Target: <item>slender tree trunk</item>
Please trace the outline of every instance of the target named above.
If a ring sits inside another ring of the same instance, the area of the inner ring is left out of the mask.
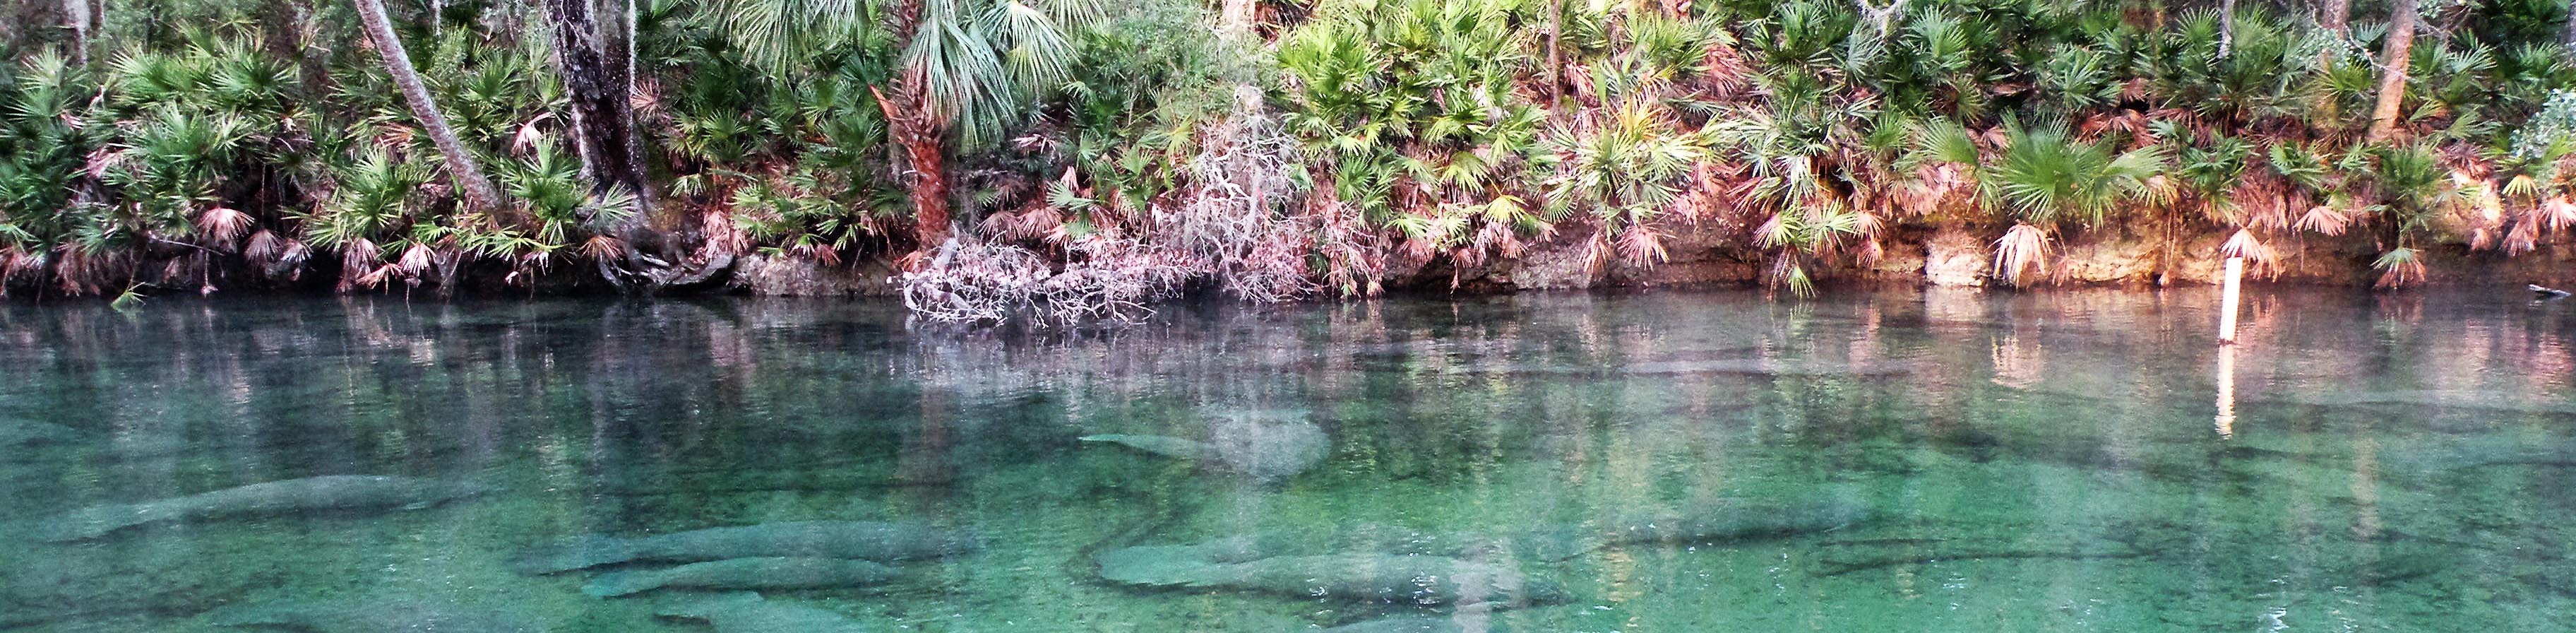
[[[65,20],[73,33],[73,39],[69,48],[75,65],[85,67],[88,63],[88,53],[92,19],[89,0],[65,0],[63,4]]]
[[[1250,36],[1253,32],[1256,19],[1257,0],[1223,0],[1221,8],[1221,26],[1225,29],[1240,35]]]
[[[477,211],[493,208],[500,198],[437,107],[424,83],[416,72],[386,13],[382,0],[355,0],[359,16],[387,71],[397,85],[414,117],[427,132],[442,155],[450,175],[467,206]]]
[[[908,195],[915,207],[916,256],[926,261],[928,256],[946,242],[950,234],[949,189],[944,168],[945,122],[938,119],[927,101],[925,69],[909,66],[898,72],[891,94],[871,88],[888,121],[892,140],[902,149],[914,179]],[[899,0],[891,13],[893,41],[909,44],[917,34],[924,9],[922,0]]]
[[[2320,26],[2339,35],[2349,35],[2349,20],[2351,0],[2323,0],[2319,18]]]
[[[1546,69],[1547,91],[1552,106],[1561,104],[1563,89],[1563,60],[1560,48],[1564,0],[1550,0],[1548,8],[1548,65]]]
[[[2231,56],[2236,13],[2237,0],[2222,0],[2220,10],[2221,31],[2218,54],[2221,59]]]
[[[2391,15],[2390,25],[2382,55],[2383,74],[2371,123],[2365,138],[2372,141],[2386,140],[2396,132],[2408,77],[2412,41],[2416,22],[2416,0],[2397,0]]]
[[[1892,0],[1887,6],[1881,7],[1872,5],[1866,0],[1854,0],[1862,16],[1874,25],[1877,35],[1876,40],[1883,45],[1892,37],[1893,20],[1900,15],[1907,0]],[[2234,0],[2226,0],[2231,7]]]
[[[2571,47],[2576,47],[2576,2],[2571,2],[2568,11],[2568,16],[2562,37],[2562,42]]]
[[[615,0],[622,10],[619,37],[613,38],[608,47],[611,56],[622,61],[620,76],[617,82],[620,107],[625,111],[625,131],[621,136],[627,163],[632,166],[632,187],[641,209],[650,210],[655,208],[655,199],[649,177],[649,165],[645,158],[642,124],[633,110],[634,98],[639,95],[637,67],[637,20],[635,0]]]

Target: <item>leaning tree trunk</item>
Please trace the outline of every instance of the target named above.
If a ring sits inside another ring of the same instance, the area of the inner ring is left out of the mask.
[[[945,124],[927,101],[925,68],[907,64],[897,75],[891,94],[871,88],[887,118],[892,139],[903,151],[913,178],[908,196],[915,206],[916,261],[926,263],[930,254],[947,241],[950,232],[949,189],[944,168]],[[917,34],[923,14],[923,0],[899,0],[891,15],[893,40],[908,45]]]
[[[2371,124],[2365,138],[2372,141],[2384,140],[2395,134],[2408,78],[2408,69],[2416,20],[2416,0],[2397,0],[2393,9],[2382,57],[2383,73]]]
[[[2350,0],[2323,0],[2319,18],[2320,25],[2324,28],[2339,35],[2348,34],[2349,30]]]
[[[392,27],[381,0],[355,0],[358,14],[388,73],[397,85],[414,117],[423,127],[443,156],[445,164],[468,208],[475,210],[487,210],[497,205],[499,197],[435,104],[430,93],[413,67],[405,49]]]

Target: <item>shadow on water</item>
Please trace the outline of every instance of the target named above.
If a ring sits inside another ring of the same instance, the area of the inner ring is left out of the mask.
[[[1180,305],[1137,327],[1098,331],[977,331],[909,324],[899,304],[778,300],[410,303],[385,299],[156,301],[131,315],[88,304],[0,308],[0,628],[19,631],[385,630],[436,625],[482,630],[689,631],[784,618],[825,630],[1590,631],[1806,630],[2193,631],[2285,626],[2363,630],[2555,630],[2576,604],[2566,472],[2576,461],[2576,363],[2566,302],[2532,305],[2513,293],[2363,296],[2324,291],[2255,292],[2233,362],[2233,414],[2214,419],[2211,291],[1982,293],[1934,288],[1774,302],[1755,294],[1535,295],[1273,307]],[[305,490],[273,499],[276,483],[359,475],[476,485],[492,492],[422,504],[395,494]],[[629,558],[592,569],[530,575],[511,563],[548,546]],[[911,533],[969,535],[977,547],[848,564]],[[663,584],[628,599],[590,597],[639,578]]]

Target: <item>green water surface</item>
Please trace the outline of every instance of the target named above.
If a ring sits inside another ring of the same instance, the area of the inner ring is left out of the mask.
[[[2242,344],[2225,353],[2210,343],[2217,299],[2211,290],[2018,293],[1901,290],[1777,301],[1752,292],[1418,299],[1288,307],[1172,306],[1145,325],[1108,332],[1018,332],[920,326],[890,302],[654,301],[153,300],[131,315],[88,303],[0,304],[0,422],[60,424],[77,437],[0,446],[0,631],[225,631],[206,612],[280,599],[391,607],[428,603],[521,616],[559,632],[712,631],[704,622],[654,617],[686,591],[597,600],[577,590],[594,572],[523,576],[506,565],[519,551],[580,534],[636,535],[792,520],[905,520],[975,535],[981,551],[904,565],[905,579],[872,589],[771,592],[768,599],[826,608],[881,632],[1302,631],[1407,614],[1452,617],[1468,631],[2576,631],[2576,392],[2576,302],[2532,302],[2514,290],[2382,296],[2343,290],[2253,292]],[[1398,533],[1467,540],[1821,501],[1866,509],[1847,525],[1786,535],[1606,545],[1563,560],[1491,550],[1477,560],[1565,587],[1565,601],[1466,612],[1224,589],[1142,589],[1101,580],[1095,557],[1115,549],[1267,533],[1324,552]],[[74,543],[37,543],[37,529],[68,510],[336,473],[394,475],[485,483],[502,491],[422,509],[304,513],[149,525]],[[1229,447],[1214,458],[1171,458],[1079,436],[1162,435]],[[1249,415],[1289,431],[1245,436]]]

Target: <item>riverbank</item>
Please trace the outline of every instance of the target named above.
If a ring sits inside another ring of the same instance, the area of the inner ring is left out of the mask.
[[[1385,286],[1398,292],[1437,294],[1486,294],[1541,290],[1695,287],[1758,287],[1768,284],[1768,255],[1712,236],[1686,233],[1671,242],[1671,260],[1637,269],[1587,267],[1581,239],[1533,246],[1522,256],[1467,270],[1443,261],[1390,272]],[[2049,274],[2032,283],[2030,289],[2074,287],[2142,287],[2212,285],[2220,282],[2224,234],[2198,234],[2173,242],[2108,230],[2080,233],[2053,248]],[[1969,227],[1906,227],[1894,233],[1879,260],[1816,270],[1823,293],[1848,284],[1965,287],[2007,287],[1995,273],[1995,239]],[[743,257],[716,291],[757,296],[890,296],[900,294],[892,262],[874,261],[835,266],[780,256]],[[2425,286],[2445,287],[2536,283],[2556,287],[2576,284],[2576,243],[2550,242],[2512,257],[2455,244],[2425,248]],[[2365,239],[2319,237],[2276,245],[2271,260],[2257,263],[2250,272],[2253,282],[2370,289],[2383,273],[2372,265],[2381,252]]]
[[[1443,260],[1388,267],[1382,285],[1390,291],[1407,294],[1472,295],[1551,290],[1698,287],[1761,287],[1771,283],[1769,255],[1711,231],[1684,230],[1668,242],[1669,261],[1647,266],[1590,266],[1584,237],[1566,238],[1528,246],[1519,257],[1494,259],[1471,269]],[[2051,246],[2045,274],[2026,283],[2027,288],[2192,286],[2218,283],[2225,235],[2202,233],[2171,241],[2113,230],[2076,232]],[[1846,284],[1972,287],[2009,287],[1996,273],[1994,228],[1957,226],[1908,226],[1892,230],[1877,260],[1819,267],[1810,272],[1826,293]],[[830,263],[781,253],[744,254],[706,271],[699,283],[658,289],[657,294],[810,297],[891,297],[901,295],[900,262],[884,256]],[[143,296],[179,294],[323,294],[345,288],[328,264],[281,271],[241,265],[207,267],[205,258],[189,254],[128,265],[133,290]],[[2509,256],[2453,243],[2424,248],[2424,286],[2468,287],[2490,284],[2576,286],[2576,244],[2561,240],[2538,244],[2531,251]],[[465,267],[450,275],[432,275],[355,292],[498,297],[581,296],[619,293],[589,266],[560,266],[531,273],[499,266]],[[2250,272],[2253,282],[2368,289],[2383,275],[2372,263],[2381,251],[2365,238],[2314,236],[2271,246],[2269,261],[2257,260]],[[115,298],[115,288],[74,293],[39,275],[8,276],[7,298],[21,300],[71,299],[105,301]]]

